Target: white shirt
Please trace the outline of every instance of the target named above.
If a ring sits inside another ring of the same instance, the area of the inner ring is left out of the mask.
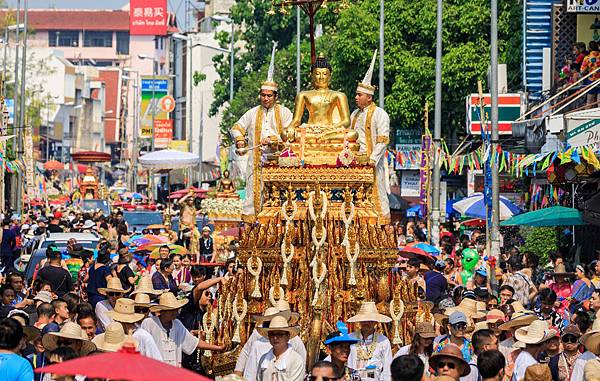
[[[105,331],[107,326],[113,322],[112,318],[106,314],[113,309],[108,300],[102,300],[96,304],[95,311],[96,316],[98,320],[99,324],[103,331]]]
[[[366,367],[374,365],[378,371],[379,374],[377,380],[382,381],[391,381],[391,368],[392,357],[391,344],[387,337],[381,334],[376,334],[375,342],[376,342],[371,358],[367,360],[358,359],[358,354],[357,347],[362,347],[362,349],[366,351],[372,344],[374,339],[372,334],[364,341],[359,330],[358,332],[351,333],[351,337],[361,340],[357,343],[352,345],[347,364],[348,367],[359,372],[363,378],[363,380],[371,380],[371,378],[367,378],[361,373]]]
[[[152,316],[147,318],[142,322],[141,327],[147,331],[151,335],[159,350],[164,362],[171,365],[180,367],[182,360],[182,352],[188,354],[192,354],[197,347],[199,338],[193,336],[177,318],[172,323],[172,328],[168,331],[163,327],[158,317]]]
[[[257,330],[254,330],[248,342],[251,342],[245,362],[245,366],[242,370],[245,378],[249,380],[253,380],[257,378],[259,369],[258,367],[260,359],[272,349],[272,347],[268,339],[260,335]],[[293,350],[301,356],[301,358],[306,359],[307,355],[306,349],[301,339],[297,335],[289,341],[289,344]],[[242,355],[241,354],[235,369],[238,370],[238,364]],[[246,348],[246,344],[242,351]]]
[[[425,375],[430,376],[429,365],[429,358],[426,354],[422,353],[417,355],[422,360],[424,364]],[[403,355],[408,355],[410,350],[411,345],[410,344],[399,348],[399,349],[392,358],[395,359]]]
[[[160,351],[152,336],[149,332],[142,328],[139,327],[134,330],[132,337],[139,341],[138,350],[142,355],[155,359],[159,361],[163,361],[163,359]]]
[[[533,365],[538,364],[537,360],[530,354],[524,350],[516,357],[512,378],[511,381],[520,381],[524,379],[526,370],[529,366]]]
[[[292,349],[291,345],[288,344],[288,348],[277,360],[272,350],[263,355],[259,362],[258,373],[258,377],[251,380],[264,381],[302,381],[305,377],[305,359]]]
[[[584,379],[584,368],[587,362],[598,357],[591,352],[587,350],[577,358],[573,366],[571,377],[571,381],[578,381]]]
[[[471,361],[469,362],[470,372],[469,374],[465,376],[460,378],[460,381],[479,381],[480,377],[477,366],[477,356],[473,354]]]
[[[507,360],[508,362],[509,355],[514,351],[518,349],[513,347],[515,343],[514,337],[510,337],[500,342],[498,349],[504,356]]]

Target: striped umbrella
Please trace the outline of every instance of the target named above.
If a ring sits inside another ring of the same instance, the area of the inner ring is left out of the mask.
[[[454,210],[455,210],[464,216],[485,219],[486,217],[486,208],[483,193],[478,192],[469,197],[457,202],[453,205]],[[512,217],[513,216],[521,213],[521,209],[505,197],[500,196],[500,220],[502,221]]]

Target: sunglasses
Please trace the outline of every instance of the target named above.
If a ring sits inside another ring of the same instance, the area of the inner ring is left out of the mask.
[[[138,313],[144,313],[144,314],[148,312],[149,310],[149,308],[145,307],[134,307],[135,312]]]
[[[113,297],[118,296],[120,296],[124,294],[120,292],[107,292],[106,295],[109,296]]]
[[[568,334],[564,336],[561,339],[563,343],[573,343],[573,344],[578,342],[578,338],[577,337],[573,335]]]
[[[305,380],[308,381],[337,381],[338,379],[339,378],[334,378],[318,376],[314,376],[308,375]]]
[[[288,333],[286,332],[280,332],[276,331],[274,332],[270,332],[268,333],[268,337],[282,337],[288,335]]]
[[[58,339],[56,343],[58,347],[63,346],[70,346],[73,342],[73,340],[65,339]]]
[[[441,361],[437,363],[437,370],[442,369],[446,367],[449,369],[454,369],[456,368],[456,364],[453,362],[447,362]]]
[[[465,330],[467,328],[467,324],[465,323],[454,323],[456,324],[451,324],[451,327],[456,330]]]

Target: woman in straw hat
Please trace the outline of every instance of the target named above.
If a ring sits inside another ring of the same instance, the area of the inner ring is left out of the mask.
[[[591,329],[580,337],[580,343],[584,345],[586,351],[579,356],[575,362],[572,369],[571,380],[584,380],[584,368],[589,360],[597,359],[600,354],[600,319],[596,319],[593,324]]]
[[[432,355],[428,363],[438,376],[445,376],[457,381],[466,376],[470,373],[471,369],[468,362],[464,359],[460,349],[455,344],[450,344],[446,346],[439,352]]]
[[[401,347],[394,356],[394,359],[402,355],[413,354],[417,355],[423,362],[425,366],[425,374],[430,375],[429,368],[429,359],[433,352],[433,339],[437,336],[434,327],[429,323],[424,322],[420,323],[417,323],[411,344]]]
[[[255,329],[250,336],[243,348],[237,360],[235,369],[236,373],[242,375],[249,379],[255,379],[256,375],[258,362],[262,356],[266,354],[271,348],[271,344],[268,338],[264,337]],[[277,316],[281,316],[287,319],[291,326],[296,324],[299,318],[299,314],[291,311],[289,303],[281,298],[275,306],[267,308],[263,315],[253,316],[256,323],[256,327],[268,327],[272,319]],[[302,358],[306,358],[307,352],[304,344],[299,336],[293,336],[289,342],[293,350],[297,352]]]
[[[192,335],[177,318],[180,310],[187,302],[187,300],[178,300],[173,293],[167,292],[160,296],[158,304],[150,308],[150,311],[158,315],[147,318],[143,321],[141,326],[153,336],[165,363],[175,366],[181,366],[183,353],[189,354],[193,353],[196,348],[215,351],[220,351],[224,349],[224,345],[212,345]]]
[[[72,322],[66,322],[61,328],[59,332],[49,332],[42,337],[42,343],[45,349],[45,350],[52,351],[61,346],[66,346],[70,347],[80,356],[85,356],[96,350],[95,344],[88,340],[87,334],[82,330],[80,326]]]
[[[112,277],[108,281],[106,286],[97,290],[102,295],[107,297],[107,299],[101,301],[96,304],[95,311],[96,315],[101,327],[105,329],[113,320],[106,314],[114,308],[117,299],[123,297],[130,289],[123,289],[121,282],[118,278]]]
[[[105,352],[115,352],[119,350],[126,341],[133,344],[137,350],[139,344],[137,340],[133,338],[128,338],[125,333],[124,327],[118,322],[112,322],[107,328],[105,332],[94,337],[92,341],[96,346],[98,350]]]
[[[520,342],[525,344],[525,348],[520,352],[515,361],[512,377],[513,381],[524,379],[527,368],[538,363],[537,358],[544,349],[546,341],[555,336],[557,331],[550,329],[546,321],[539,320],[535,320],[528,326],[517,329],[515,333],[515,338]]]
[[[348,361],[348,366],[359,371],[363,379],[389,380],[391,377],[390,369],[392,358],[391,343],[385,335],[376,332],[376,327],[377,323],[387,323],[391,322],[391,318],[385,315],[379,313],[374,302],[363,302],[359,310],[358,314],[348,319],[348,323],[360,323],[360,330],[352,333],[351,337],[359,340],[357,344],[353,345]],[[372,366],[375,366],[375,371],[365,369]]]
[[[302,381],[305,376],[305,358],[301,357],[289,344],[289,340],[299,334],[299,327],[295,327],[290,326],[287,318],[283,316],[274,316],[270,322],[269,327],[257,327],[259,334],[268,339],[272,347],[269,351],[258,360],[256,376],[255,380],[262,381]]]
[[[136,324],[145,318],[145,315],[135,311],[136,302],[130,299],[121,298],[117,300],[113,311],[109,311],[108,314],[114,321],[120,323],[126,333],[131,335],[139,343],[138,350],[142,355],[161,361],[163,360],[157,345],[150,333]],[[137,294],[136,297],[142,295],[146,295],[144,294]]]

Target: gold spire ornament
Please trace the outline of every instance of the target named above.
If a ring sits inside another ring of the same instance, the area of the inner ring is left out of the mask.
[[[247,267],[248,271],[254,278],[254,287],[253,291],[251,295],[252,298],[261,298],[262,296],[260,289],[260,274],[262,270],[262,266],[263,264],[261,259],[257,256],[253,256],[248,259],[247,263]]]

